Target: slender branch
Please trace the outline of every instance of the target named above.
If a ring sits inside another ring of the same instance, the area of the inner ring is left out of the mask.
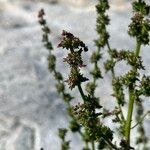
[[[114,66],[111,70],[113,78],[115,77],[115,75]],[[107,41],[107,46],[109,51],[111,51],[111,47],[110,46],[109,41]],[[111,58],[113,61],[112,55]]]
[[[93,83],[96,84],[96,79],[97,78],[93,77]],[[94,66],[96,69],[97,66],[97,62],[95,62]]]
[[[119,106],[121,118],[124,122],[125,120],[125,118],[120,104]]]
[[[115,75],[114,66],[111,70],[113,78],[115,78]],[[109,51],[111,51],[111,48],[109,42],[107,40],[107,46]],[[113,61],[112,55],[111,58]]]
[[[110,140],[106,139],[103,137],[103,138],[113,149],[118,150],[118,147],[117,149],[116,145],[113,144]]]
[[[150,111],[149,111],[144,115],[143,116],[133,127],[130,128],[132,129],[139,125],[139,124],[143,122],[144,118],[149,114],[150,114]]]
[[[120,111],[121,118],[124,122],[125,120],[125,118],[122,110],[121,105],[118,104]],[[115,78],[116,75],[115,74],[114,68],[111,69],[111,70],[113,78]],[[111,47],[110,46],[109,41],[107,41],[107,47],[109,50],[110,51],[111,51]],[[112,58],[111,58],[112,60],[114,59]]]
[[[87,141],[83,141],[85,142],[85,146],[88,150],[89,148],[89,146]],[[78,132],[83,139],[83,137],[84,136],[81,130],[78,131]]]
[[[80,83],[79,82],[78,87],[79,91],[81,96],[84,101],[86,101],[86,97],[84,93]]]
[[[107,40],[107,46],[109,50],[110,52],[111,50],[111,48],[109,42]]]

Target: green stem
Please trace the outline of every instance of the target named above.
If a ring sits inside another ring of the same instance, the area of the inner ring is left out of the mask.
[[[84,143],[86,144],[86,148],[89,149],[89,146],[87,141]]]
[[[115,146],[117,145],[115,145],[108,139],[103,136],[103,138],[106,142],[107,144],[108,142],[109,146],[110,146],[114,149],[117,150],[119,149]]]
[[[109,50],[110,52],[111,50],[111,48],[109,42],[107,40],[107,46]]]
[[[125,136],[128,143],[128,149],[130,146],[130,138],[131,124],[133,111],[134,103],[134,98],[135,100],[134,95],[134,89],[132,84],[129,88],[129,98],[128,111],[126,124],[125,131]]]
[[[86,97],[83,91],[80,83],[78,85],[78,89],[83,100],[86,101]]]
[[[141,47],[141,43],[137,40],[136,50],[135,55],[138,56],[139,56]]]
[[[97,78],[93,77],[93,83],[96,84],[96,79]],[[95,62],[94,67],[95,68],[97,68],[97,62]]]
[[[95,150],[95,144],[93,140],[92,143],[92,150]]]
[[[131,83],[133,84],[129,85],[129,99],[128,110],[126,123],[125,130],[125,136],[128,143],[128,145],[127,149],[131,148],[130,147],[130,136],[131,126],[133,111],[135,98],[134,93],[135,95],[134,90],[135,83]],[[136,47],[135,55],[138,57],[140,53],[141,45],[141,43],[136,39],[137,42]],[[137,71],[137,68],[132,68],[136,71]]]

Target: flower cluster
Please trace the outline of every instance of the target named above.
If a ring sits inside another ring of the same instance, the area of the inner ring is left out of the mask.
[[[111,130],[107,127],[101,124],[99,121],[98,117],[102,115],[102,113],[96,113],[94,108],[93,107],[95,106],[95,108],[100,108],[102,107],[96,104],[96,105],[89,102],[87,102],[82,104],[80,103],[72,108],[72,113],[75,117],[77,121],[78,119],[79,124],[85,128],[85,130],[83,134],[83,138],[84,137],[86,141],[91,142],[97,140],[95,141],[101,142],[103,138],[106,140],[110,140],[110,142],[113,138],[113,135]],[[95,100],[93,99],[91,99],[91,102]]]
[[[82,55],[81,57],[82,52],[84,52],[88,51],[88,49],[85,45],[80,39],[76,37],[72,34],[66,31],[63,31],[62,34],[62,39],[60,43],[59,42],[58,47],[62,47],[64,49],[70,50],[70,51],[65,59],[64,57],[64,62],[66,62],[70,67],[70,74],[68,80],[65,81],[68,83],[70,89],[72,89],[76,86],[80,85],[83,82],[89,80],[80,73],[80,69],[81,67],[85,67],[86,65],[83,64]]]
[[[143,15],[141,13],[137,13],[132,17],[132,21],[130,25],[129,26],[129,32],[128,32],[130,36],[136,37],[138,42],[140,42],[140,43],[145,45],[149,44],[149,40],[150,24],[150,20],[148,19],[144,19]]]
[[[61,148],[63,150],[69,150],[70,148],[70,141],[66,141],[66,137],[67,129],[63,128],[60,128],[59,131],[59,136],[62,141]]]
[[[64,30],[63,29],[62,35],[62,39],[60,43],[59,42],[58,47],[66,48],[67,50],[70,49],[68,50],[80,49],[80,51],[84,50],[85,52],[88,51],[87,45],[86,47],[85,45],[80,39],[76,37],[71,33]]]
[[[150,76],[145,76],[145,74],[142,78],[140,86],[140,91],[142,94],[142,95],[146,96],[150,96]]]
[[[136,12],[138,12],[146,16],[148,16],[150,13],[150,6],[146,4],[146,2],[141,0],[140,1],[136,2],[138,1],[134,1],[132,5],[133,6],[133,10]]]
[[[51,42],[50,42],[48,37],[51,31],[50,31],[49,27],[48,27],[45,19],[44,18],[45,13],[43,9],[41,9],[38,14],[39,22],[42,28],[43,33],[42,38],[42,42],[43,42],[45,47],[49,50],[52,50],[53,48]]]
[[[105,69],[106,71],[110,71],[115,67],[116,63],[123,60],[127,62],[127,64],[131,65],[130,66],[135,68],[144,70],[146,68],[143,65],[143,64],[142,60],[140,56],[136,56],[136,54],[132,51],[126,50],[122,50],[118,51],[115,49],[111,49],[111,51],[109,51],[110,56],[114,59],[112,60],[113,59],[109,59],[104,63]]]
[[[114,93],[112,94],[115,98],[116,96],[117,102],[118,104],[123,106],[125,103],[125,99],[123,89],[123,85],[121,80],[118,76],[118,78],[114,78],[112,82],[113,88]]]
[[[107,43],[109,38],[109,34],[106,29],[106,27],[109,23],[109,18],[106,14],[106,12],[109,8],[109,5],[108,0],[99,0],[99,2],[97,6],[96,7],[98,15],[97,20],[97,26],[96,24],[97,31],[100,36],[99,39],[98,39],[95,41],[97,46],[100,47],[104,47]]]
[[[96,90],[97,85],[96,81],[100,78],[103,78],[99,65],[99,60],[102,58],[101,49],[108,43],[109,35],[106,29],[106,27],[109,23],[109,18],[107,14],[106,16],[106,12],[109,8],[109,4],[107,0],[99,0],[99,2],[96,6],[97,14],[97,20],[96,29],[98,34],[98,38],[99,39],[95,40],[96,47],[97,45],[97,50],[92,53],[91,58],[91,63],[92,63],[94,67],[93,68],[90,72],[94,80],[86,85],[87,92],[88,92],[94,96],[95,88]]]

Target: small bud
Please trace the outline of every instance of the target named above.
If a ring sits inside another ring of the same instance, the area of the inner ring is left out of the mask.
[[[44,17],[42,16],[45,15],[44,9],[41,9],[38,14],[38,18]]]

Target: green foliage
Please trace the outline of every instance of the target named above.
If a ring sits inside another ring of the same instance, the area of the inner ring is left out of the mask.
[[[70,141],[66,141],[65,139],[66,137],[67,129],[63,128],[60,128],[59,131],[59,136],[62,141],[61,148],[63,150],[69,150],[70,148],[69,143],[70,145]]]
[[[64,81],[62,74],[56,70],[56,63],[57,59],[53,53],[53,48],[51,43],[49,40],[50,29],[48,27],[44,18],[44,9],[40,10],[38,17],[42,28],[42,41],[47,49],[49,50],[48,65],[49,70],[55,78],[57,91],[62,97],[67,106],[67,112],[71,119],[69,124],[69,128],[73,133],[76,132],[82,137],[84,144],[83,150],[100,150],[104,149],[127,150],[134,149],[135,143],[137,147],[140,146],[142,150],[146,150],[150,149],[148,146],[149,139],[146,137],[143,125],[143,121],[145,117],[150,111],[144,114],[144,108],[142,104],[141,96],[150,96],[150,76],[141,75],[140,71],[145,69],[142,58],[140,55],[141,47],[143,45],[149,45],[150,19],[149,21],[148,15],[150,15],[150,6],[146,4],[146,2],[139,0],[132,3],[134,13],[130,23],[128,32],[130,36],[136,39],[136,46],[134,50],[118,50],[115,48],[111,48],[109,41],[110,36],[107,30],[107,26],[110,20],[107,11],[110,8],[108,0],[99,0],[96,7],[97,13],[97,21],[96,28],[98,35],[98,39],[95,40],[95,44],[97,48],[92,54],[90,59],[93,66],[93,68],[90,72],[92,78],[88,79],[81,72],[82,68],[87,66],[83,63],[82,55],[88,51],[88,47],[78,38],[69,32],[65,31],[62,32],[62,39],[58,46],[59,48],[66,49],[68,53],[64,60],[69,66],[69,72],[68,79]],[[99,63],[102,57],[101,50],[105,48],[109,56],[104,65],[105,71],[112,73],[112,88],[113,92],[112,95],[115,100],[116,104],[114,109],[110,111],[103,106],[101,106],[101,100],[95,93],[98,86],[98,80],[103,78]],[[67,129],[59,129],[59,136],[62,142],[61,147],[62,150],[70,150],[70,141],[66,141],[66,137]],[[116,75],[116,65],[121,61],[125,62],[131,68],[128,72],[120,76]],[[70,93],[66,92],[66,86],[65,81],[71,90],[77,87],[81,97],[75,98],[80,100],[80,104],[72,105],[71,102],[74,98]],[[118,131],[111,129],[103,123],[105,119],[111,119]],[[131,140],[131,130],[137,126],[137,138],[134,144]],[[133,108],[136,108],[136,117],[135,115],[136,124],[132,126],[133,114]],[[82,86],[84,82],[88,82],[83,90]],[[124,109],[127,108],[127,115],[125,118]],[[113,138],[119,135],[119,140],[117,141]],[[128,93],[124,90],[128,88]]]

